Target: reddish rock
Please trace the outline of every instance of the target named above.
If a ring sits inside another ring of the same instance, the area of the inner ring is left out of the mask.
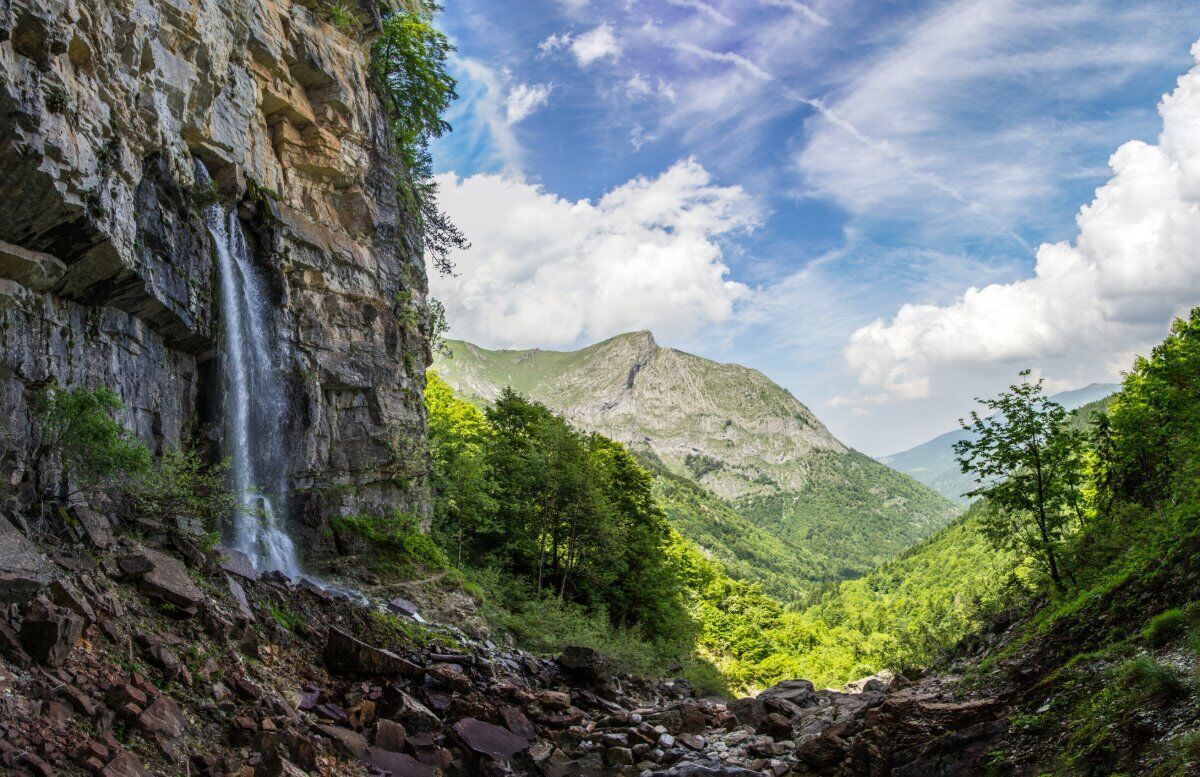
[[[131,702],[141,707],[148,705],[148,697],[145,692],[131,684],[126,684],[115,685],[109,688],[105,696],[107,702],[111,707],[120,708]]]
[[[432,766],[426,765],[409,755],[395,752],[379,747],[369,747],[363,760],[375,767],[388,773],[394,777],[435,777],[437,770]]]
[[[456,664],[440,663],[430,666],[426,673],[432,679],[450,689],[462,693],[470,692],[472,686],[471,680],[465,673],[462,667]]]
[[[158,735],[171,739],[178,737],[183,733],[185,722],[179,707],[175,701],[166,695],[161,695],[151,703],[137,719],[137,724],[140,729],[153,736]]]
[[[533,725],[529,720],[519,709],[510,706],[500,707],[499,713],[504,721],[506,727],[513,733],[528,740],[536,739],[536,731]]]
[[[39,596],[32,604],[22,620],[20,638],[26,652],[35,660],[52,667],[62,665],[82,633],[84,622],[80,616]]]
[[[57,605],[73,611],[83,619],[85,627],[96,621],[96,613],[87,600],[73,584],[66,580],[55,580],[50,587],[50,599]]]
[[[140,760],[131,751],[123,750],[114,757],[104,768],[100,773],[100,777],[150,777],[150,773],[143,766]]]
[[[528,748],[529,740],[501,727],[473,718],[464,718],[453,725],[453,730],[468,748],[478,754],[506,759],[511,759],[515,754]]]
[[[559,710],[564,710],[571,706],[571,698],[569,694],[564,692],[547,690],[537,694],[537,700],[540,705],[548,709]]]
[[[376,747],[395,752],[402,751],[408,732],[402,724],[391,720],[383,719],[376,724],[374,741]]]
[[[315,728],[319,733],[335,742],[345,752],[357,758],[365,759],[368,748],[368,742],[363,735],[346,728],[318,723]]]
[[[136,546],[133,550],[118,559],[118,564],[122,572],[127,578],[137,580],[139,588],[148,595],[170,603],[185,612],[193,612],[204,600],[204,595],[193,581],[183,563],[174,558],[141,546]]]

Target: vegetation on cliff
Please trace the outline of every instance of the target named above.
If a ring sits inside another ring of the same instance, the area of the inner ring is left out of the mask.
[[[375,87],[385,106],[394,143],[403,164],[403,175],[398,179],[402,205],[416,220],[422,236],[426,256],[440,272],[449,273],[454,269],[448,253],[467,247],[467,239],[438,204],[429,143],[452,129],[442,116],[457,97],[457,84],[447,67],[447,61],[454,48],[444,34],[433,26],[432,17],[441,7],[429,0],[419,0],[412,9],[394,13],[384,19],[382,29],[371,48],[371,69]]]

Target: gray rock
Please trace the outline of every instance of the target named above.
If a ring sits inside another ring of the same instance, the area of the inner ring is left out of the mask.
[[[10,279],[34,291],[47,291],[53,288],[66,273],[66,266],[57,258],[48,254],[28,250],[0,240],[0,278]]]
[[[423,675],[424,669],[388,650],[371,646],[334,627],[330,626],[323,655],[325,664],[331,672],[341,675],[361,677],[411,678]]]
[[[235,575],[252,582],[256,581],[260,578],[260,574],[254,567],[249,557],[243,552],[236,549],[218,546],[217,551],[220,556],[220,566],[225,572]]]
[[[25,603],[50,583],[54,575],[48,561],[35,545],[0,514],[0,603]]]

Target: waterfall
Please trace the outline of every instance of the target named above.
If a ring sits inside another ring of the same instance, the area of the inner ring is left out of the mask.
[[[293,542],[280,523],[285,505],[286,461],[283,433],[286,403],[279,371],[280,358],[272,325],[273,312],[260,271],[253,265],[246,237],[236,213],[217,204],[205,209],[204,219],[215,243],[219,267],[221,328],[220,357],[225,414],[223,453],[231,459],[231,479],[239,500],[227,541],[236,549],[247,554],[258,570],[277,570],[295,579],[301,573]],[[197,180],[202,185],[210,185],[207,171],[197,162]]]

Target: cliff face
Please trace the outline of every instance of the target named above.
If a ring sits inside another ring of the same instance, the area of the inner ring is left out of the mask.
[[[417,325],[427,283],[413,227],[398,210],[385,115],[368,85],[369,37],[378,24],[374,3],[362,2],[361,26],[347,32],[331,24],[312,0],[0,0],[0,190],[5,192],[0,228],[0,479],[21,494],[30,462],[30,399],[45,383],[110,386],[124,398],[130,425],[158,450],[198,435],[214,442],[220,433],[221,384],[215,342],[220,325],[213,248],[202,218],[203,205],[218,197],[236,206],[253,238],[255,258],[270,278],[290,412],[280,423],[290,457],[296,521],[313,530],[334,512],[401,507],[423,511],[427,504],[422,389],[428,354]],[[202,160],[216,182],[215,192],[195,184],[194,159]],[[303,544],[316,557],[329,552],[321,532],[311,531]]]

